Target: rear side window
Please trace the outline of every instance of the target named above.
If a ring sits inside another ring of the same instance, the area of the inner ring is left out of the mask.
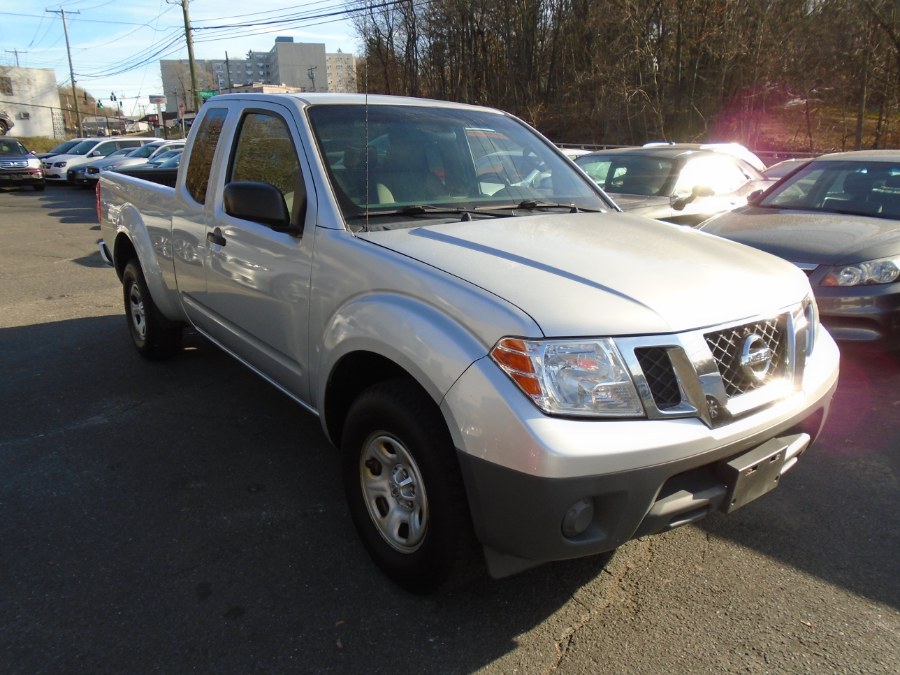
[[[194,139],[186,175],[186,188],[194,200],[201,204],[205,203],[212,163],[227,113],[225,109],[216,108],[208,110],[205,115]]]

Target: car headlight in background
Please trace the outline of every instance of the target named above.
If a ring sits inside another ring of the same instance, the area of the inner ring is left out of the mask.
[[[830,269],[820,284],[826,286],[835,286],[848,287],[873,284],[885,284],[892,283],[900,277],[900,256],[834,267]]]
[[[66,167],[67,163],[66,161],[62,161],[52,164],[56,168],[62,168]]]
[[[491,357],[535,404],[547,414],[593,417],[643,417],[644,410],[633,382],[621,356],[611,339],[569,340],[531,340],[507,337],[500,340],[491,351]]]

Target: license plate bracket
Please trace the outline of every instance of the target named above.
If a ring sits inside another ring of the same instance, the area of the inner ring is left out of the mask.
[[[787,458],[788,450],[801,435],[772,439],[761,445],[737,456],[717,463],[715,468],[716,476],[727,486],[727,494],[721,508],[727,513],[732,512],[776,488],[779,484],[783,466]]]

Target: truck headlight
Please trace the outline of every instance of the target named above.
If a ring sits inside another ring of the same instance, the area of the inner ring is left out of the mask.
[[[27,168],[38,169],[42,168],[42,161],[38,158],[29,158],[27,161]]]
[[[809,295],[804,300],[802,304],[803,314],[807,324],[807,332],[806,355],[808,356],[812,354],[817,340],[820,323],[817,304],[813,295]]]
[[[491,351],[491,357],[535,404],[545,413],[559,415],[597,417],[643,417],[644,410],[630,375],[618,350],[611,339],[569,340],[534,340],[508,337],[500,340]]]
[[[848,287],[872,284],[883,284],[892,283],[900,277],[900,256],[832,267],[822,281],[822,286],[837,286]]]

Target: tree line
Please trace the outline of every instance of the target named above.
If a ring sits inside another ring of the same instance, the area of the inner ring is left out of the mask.
[[[900,0],[357,0],[354,23],[364,48],[357,69],[360,91],[428,97],[496,106],[521,116],[557,142],[636,145],[651,140],[736,140],[758,149],[828,150],[900,146],[897,97],[900,92]]]

